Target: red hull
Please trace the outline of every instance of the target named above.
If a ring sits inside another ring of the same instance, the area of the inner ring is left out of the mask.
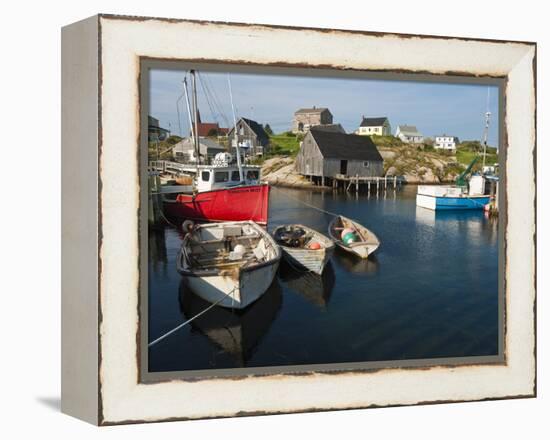
[[[251,185],[231,188],[226,188],[198,193],[194,196],[190,194],[179,194],[175,200],[165,200],[163,205],[165,213],[171,217],[201,221],[238,221],[251,220],[262,225],[266,225],[268,219],[269,185]]]

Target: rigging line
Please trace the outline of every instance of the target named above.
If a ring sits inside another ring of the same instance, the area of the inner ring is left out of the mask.
[[[217,109],[218,113],[224,121],[226,127],[230,127],[229,119],[225,113],[222,106],[220,105],[220,101],[218,96],[217,95],[215,87],[213,86],[209,77],[205,76],[208,87],[211,92],[214,103]]]
[[[212,119],[214,122],[218,122],[216,116],[209,98],[209,95],[205,86],[205,82],[204,82],[202,74],[200,72],[196,72],[202,89],[204,94],[205,99],[210,110]]]
[[[180,324],[151,342],[148,345],[149,348],[153,346],[167,337],[171,335],[208,311],[223,301],[227,297],[231,295],[235,289],[234,287],[231,292],[222,294],[225,295],[220,299],[214,303],[213,303],[205,309],[196,315]]]
[[[204,85],[211,98],[214,109],[217,115],[217,122],[221,118],[227,127],[229,126],[228,119],[224,113],[216,95],[215,88],[211,84],[208,76],[204,75],[201,75],[201,78],[204,79]]]
[[[212,95],[216,106],[218,110],[218,112],[223,119],[227,127],[231,126],[230,125],[229,118],[228,118],[219,98],[217,94],[216,89],[212,83],[210,77],[207,77],[207,82],[209,87],[212,91]]]

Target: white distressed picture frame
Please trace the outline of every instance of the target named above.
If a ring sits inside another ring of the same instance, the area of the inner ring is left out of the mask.
[[[62,95],[63,224],[62,267],[62,411],[97,425],[231,416],[525,397],[536,395],[535,295],[536,111],[536,44],[524,42],[512,42],[283,27],[99,15],[63,28]],[[505,360],[502,364],[391,368],[365,371],[341,372],[279,373],[236,378],[186,379],[141,384],[139,362],[140,258],[139,237],[140,183],[139,160],[140,136],[139,77],[141,59],[207,62],[401,73],[505,78],[505,111],[506,185],[504,341]]]

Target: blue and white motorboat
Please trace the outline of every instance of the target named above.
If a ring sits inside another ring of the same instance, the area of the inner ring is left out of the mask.
[[[430,186],[427,185],[418,187],[417,198],[417,206],[434,210],[468,210],[475,209],[482,210],[491,202],[491,196],[482,193],[474,194],[462,187],[450,186]]]
[[[461,185],[422,185],[418,187],[417,194],[416,204],[421,207],[434,210],[456,210],[473,209],[484,210],[491,201],[492,196],[486,192],[486,176],[476,174],[471,177],[467,186]],[[498,177],[493,178],[498,182]]]

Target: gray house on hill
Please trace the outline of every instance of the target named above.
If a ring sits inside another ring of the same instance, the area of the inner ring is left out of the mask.
[[[322,130],[313,128],[305,136],[296,159],[296,171],[300,174],[308,176],[333,178],[337,175],[367,177],[383,176],[383,159],[370,137]]]
[[[328,108],[320,107],[321,108],[315,107],[309,108],[301,108],[295,112],[292,125],[292,133],[304,133],[314,126],[333,124],[333,116]]]
[[[401,139],[404,143],[417,144],[424,142],[424,137],[418,130],[415,126],[403,125],[399,125],[396,131],[395,136]]]
[[[236,127],[237,129],[236,134],[239,145],[245,149],[245,154],[248,156],[262,156],[269,143],[269,137],[260,123],[253,120],[241,117],[237,122]],[[235,136],[235,127],[232,127],[228,134],[229,143],[232,144],[232,141]]]

